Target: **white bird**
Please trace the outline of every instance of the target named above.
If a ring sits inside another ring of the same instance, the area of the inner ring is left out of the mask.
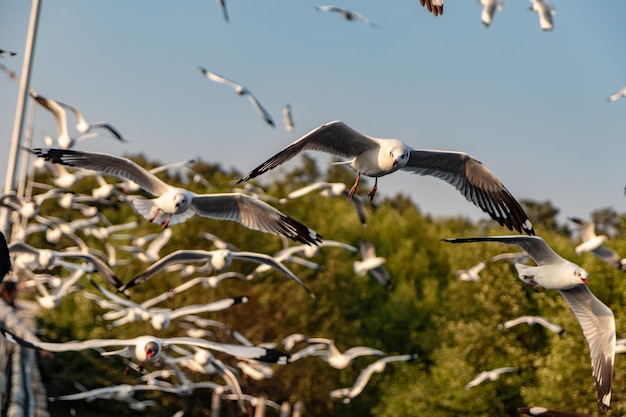
[[[585,220],[577,217],[568,217],[571,221],[579,225],[580,229],[582,243],[575,247],[575,251],[577,255],[587,252],[591,252],[599,259],[619,270],[624,270],[626,267],[626,258],[622,258],[616,251],[609,247],[602,245],[608,238],[608,236],[602,234],[600,235],[596,235],[594,222]]]
[[[362,260],[353,262],[353,268],[356,274],[363,277],[367,272],[373,277],[384,287],[389,290],[393,289],[388,271],[383,265],[387,262],[387,258],[376,256],[374,245],[371,242],[360,240],[360,252]]]
[[[369,381],[370,377],[375,373],[382,373],[388,363],[399,361],[411,361],[417,358],[417,354],[390,356],[382,358],[371,364],[361,371],[352,387],[331,391],[330,398],[342,398],[344,403],[348,403],[362,392]]]
[[[17,55],[17,52],[1,49],[0,50],[0,57],[4,58]]]
[[[122,384],[114,386],[97,388],[83,391],[77,393],[51,397],[47,397],[50,402],[59,401],[65,401],[101,399],[110,399],[120,401],[130,401],[135,392],[142,391],[159,391],[180,394],[181,390],[178,388],[171,388],[158,385],[139,385]]]
[[[498,328],[503,329],[507,329],[520,324],[524,323],[532,326],[533,325],[538,324],[553,332],[558,334],[564,336],[566,333],[562,327],[555,324],[550,321],[544,317],[540,316],[534,316],[524,315],[514,319],[508,320],[498,326]]]
[[[541,237],[519,236],[497,236],[442,239],[452,243],[476,242],[491,241],[516,245],[528,253],[538,266],[532,266],[521,264],[515,264],[520,279],[529,285],[558,290],[577,317],[589,346],[591,358],[592,372],[595,382],[595,387],[600,408],[606,410],[610,406],[612,380],[615,351],[615,322],[613,312],[594,295],[587,286],[588,274],[583,268],[563,258],[553,251]]]
[[[492,23],[493,17],[496,11],[501,11],[503,7],[503,0],[479,0],[479,4],[483,6],[482,10],[481,17],[482,22],[485,27],[489,27]]]
[[[171,228],[166,228],[160,233],[156,234],[145,250],[139,244],[127,245],[117,245],[118,249],[124,250],[132,253],[135,258],[145,263],[153,263],[161,259],[160,252],[164,246],[168,243],[172,233]]]
[[[285,128],[287,132],[292,132],[294,129],[294,125],[292,113],[292,109],[290,104],[286,104],[284,108],[283,109],[283,121]]]
[[[282,235],[303,243],[315,244],[321,241],[317,233],[269,205],[242,194],[211,194],[199,195],[185,189],[171,186],[129,159],[101,153],[91,153],[60,149],[41,149],[37,148],[30,151],[38,156],[54,163],[88,169],[120,178],[134,181],[143,189],[157,197],[150,200],[138,196],[131,200],[134,208],[149,221],[161,223],[164,228],[171,224],[182,222],[196,213],[202,216],[216,219],[236,221],[248,228],[278,235]]]
[[[376,27],[376,25],[362,15],[358,13],[338,6],[330,5],[323,6],[316,6],[316,11],[329,12],[335,12],[339,13],[343,16],[345,20],[350,21],[358,20],[367,25],[372,27]]]
[[[456,270],[455,272],[459,277],[461,281],[470,281],[475,282],[480,280],[479,273],[483,270],[486,265],[485,261],[482,261],[468,269],[464,270]]]
[[[443,0],[420,0],[421,7],[422,6],[426,6],[429,12],[431,12],[434,16],[443,15]]]
[[[53,289],[52,294],[39,279],[33,279],[33,280],[40,294],[34,297],[42,308],[50,310],[56,308],[59,304],[62,298],[78,289],[75,285],[81,277],[85,274],[85,270],[76,269],[71,276],[62,279],[62,283]]]
[[[559,417],[592,417],[592,415],[575,412],[565,411],[553,409],[549,409],[544,407],[533,406],[535,407],[518,407],[517,410],[518,412],[533,416]]]
[[[106,130],[118,140],[123,142],[127,142],[126,141],[118,130],[113,127],[110,123],[101,121],[97,122],[89,123],[85,118],[80,110],[74,106],[61,102],[57,101],[58,104],[64,108],[70,110],[75,116],[77,120],[76,130],[80,133],[85,134],[92,131],[92,129],[100,128]]]
[[[232,87],[238,95],[247,96],[252,105],[256,109],[267,124],[275,128],[275,125],[273,119],[269,113],[260,103],[250,90],[242,85],[215,73],[207,70],[207,69],[199,65],[200,72],[210,80]]]
[[[493,381],[497,380],[500,376],[502,374],[516,371],[518,369],[515,367],[502,367],[498,368],[488,371],[483,371],[471,381],[465,385],[465,389],[469,389],[482,383],[486,381]]]
[[[623,97],[626,97],[626,86],[624,86],[624,87],[612,95],[607,98],[607,101],[612,102],[617,100]]]
[[[344,163],[349,165],[357,171],[357,178],[349,193],[350,197],[355,194],[361,175],[375,177],[375,184],[368,194],[372,200],[377,190],[377,178],[396,172],[401,169],[415,174],[435,176],[449,183],[459,190],[467,199],[487,213],[500,224],[512,229],[534,235],[532,224],[520,205],[494,174],[478,161],[466,153],[445,151],[417,150],[396,139],[383,139],[366,136],[352,129],[339,120],[321,126],[306,134],[241,178],[238,183],[245,182],[279,166],[304,151],[313,150],[324,152],[348,159]]]
[[[528,9],[538,13],[540,26],[543,31],[549,31],[553,30],[554,26],[554,21],[553,17],[556,13],[556,10],[551,4],[544,0],[530,0],[532,4]]]
[[[324,342],[322,338],[311,338],[307,340],[311,343],[322,343],[326,345],[326,349],[321,350],[317,349],[311,354],[314,356],[320,356],[332,367],[336,369],[344,369],[350,365],[354,360],[356,358],[361,356],[378,355],[384,355],[384,352],[380,351],[380,350],[365,346],[357,346],[350,348],[343,352],[339,351],[332,340]]]
[[[198,338],[183,337],[161,338],[145,335],[130,339],[93,339],[82,341],[60,342],[60,343],[36,341],[28,341],[18,337],[4,328],[0,328],[0,332],[8,339],[28,348],[44,350],[52,352],[80,351],[88,349],[100,350],[109,347],[124,346],[121,350],[111,351],[103,351],[100,355],[117,355],[129,358],[135,361],[142,363],[155,360],[161,354],[163,349],[174,345],[193,346],[225,353],[237,358],[245,358],[274,363],[287,364],[288,355],[274,349],[257,346],[246,346],[213,342]]]
[[[303,196],[311,192],[319,191],[319,195],[326,197],[331,197],[342,196],[350,199],[354,205],[361,224],[365,227],[367,223],[365,205],[362,198],[357,195],[350,196],[346,185],[340,182],[332,183],[320,181],[308,185],[293,191],[283,198],[278,201],[281,203],[285,203],[290,200]]]
[[[269,265],[297,283],[308,291],[312,297],[314,297],[312,292],[303,282],[281,263],[277,261],[272,257],[262,253],[238,251],[232,251],[225,249],[213,250],[215,251],[193,250],[178,250],[162,258],[120,288],[120,291],[124,291],[137,285],[149,279],[156,273],[160,271],[169,265],[174,264],[187,263],[210,262],[212,268],[218,271],[228,267],[234,259],[249,261],[256,263]]]

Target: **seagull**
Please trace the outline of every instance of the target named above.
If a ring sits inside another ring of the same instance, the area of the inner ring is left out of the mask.
[[[122,142],[127,142],[122,136],[120,132],[116,129],[108,122],[96,122],[90,123],[86,120],[84,116],[80,110],[74,106],[61,102],[56,101],[60,106],[66,109],[71,111],[75,116],[77,120],[76,130],[80,133],[85,134],[92,131],[92,129],[99,128],[107,130],[111,134],[118,140]]]
[[[456,270],[455,272],[459,277],[461,281],[470,281],[475,282],[480,280],[479,273],[483,270],[486,265],[485,261],[482,261],[468,269],[464,270]]]
[[[540,26],[543,31],[549,31],[553,30],[554,26],[553,16],[556,12],[555,8],[549,3],[544,0],[530,0],[532,4],[528,9],[538,13]]]
[[[624,86],[624,87],[614,94],[608,97],[607,100],[607,101],[612,102],[617,100],[623,97],[626,97],[626,86]]]
[[[156,234],[146,249],[142,249],[141,245],[135,244],[130,246],[124,245],[118,245],[118,250],[119,249],[131,252],[135,258],[145,263],[153,263],[157,261],[161,258],[160,253],[161,249],[168,243],[172,233],[171,228],[167,228],[162,231],[162,233]]]
[[[332,183],[323,181],[319,181],[293,191],[283,198],[278,201],[281,203],[285,203],[290,200],[303,196],[314,191],[319,191],[319,195],[326,197],[330,197],[343,196],[350,199],[354,205],[361,223],[365,228],[367,224],[365,205],[362,198],[357,195],[349,196],[349,192],[345,184],[340,182]]]
[[[226,5],[226,0],[216,0],[217,2],[217,3],[222,11],[224,19],[228,24],[229,22],[229,17]]]
[[[283,121],[285,128],[287,132],[292,132],[294,129],[294,125],[293,121],[291,105],[287,103],[283,109]]]
[[[172,345],[195,346],[228,354],[237,358],[248,358],[270,363],[287,364],[288,355],[274,349],[256,346],[247,346],[218,343],[198,338],[184,337],[160,338],[148,335],[139,336],[131,339],[92,339],[84,341],[76,341],[56,343],[52,342],[28,341],[13,334],[6,329],[0,327],[0,332],[9,339],[25,347],[53,352],[81,351],[88,349],[103,349],[108,347],[123,346],[121,350],[100,352],[103,356],[116,355],[130,358],[141,363],[153,361],[161,355],[163,349]]]
[[[497,368],[489,371],[485,371],[481,372],[478,376],[471,381],[465,385],[465,389],[469,389],[480,384],[485,381],[489,380],[493,381],[499,378],[501,374],[515,371],[518,369],[514,367],[500,367],[502,368]]]
[[[1,49],[0,50],[0,57],[4,58],[17,55],[17,52]]]
[[[356,346],[348,349],[344,352],[339,351],[332,340],[320,338],[309,338],[307,342],[314,343],[321,343],[326,345],[326,349],[321,350],[317,349],[311,354],[314,356],[320,356],[332,367],[336,369],[344,369],[350,365],[356,357],[372,355],[384,355],[384,352],[367,346]]]
[[[136,276],[130,281],[122,286],[119,290],[123,292],[147,280],[160,271],[169,265],[185,263],[210,262],[212,268],[218,271],[228,267],[231,263],[233,259],[239,259],[268,265],[282,273],[294,281],[307,290],[312,297],[314,297],[313,293],[303,282],[281,263],[270,256],[262,253],[239,251],[231,251],[227,249],[212,250],[214,251],[196,250],[178,250],[162,258],[158,261]]]
[[[626,269],[626,258],[621,258],[617,252],[611,248],[603,245],[603,244],[609,237],[605,235],[596,235],[595,230],[595,224],[593,221],[589,221],[576,217],[568,217],[571,221],[579,225],[581,234],[582,243],[575,247],[575,251],[577,255],[587,252],[591,252],[599,259],[605,262],[611,266],[619,270],[623,270]]]
[[[421,7],[422,6],[426,6],[429,12],[431,12],[434,16],[443,15],[443,0],[420,0]]]
[[[227,85],[235,89],[235,91],[238,95],[247,96],[253,106],[259,113],[266,123],[274,128],[275,126],[273,119],[269,113],[260,103],[250,90],[242,85],[215,73],[207,70],[207,69],[199,65],[200,72],[208,78],[213,81]]]
[[[353,265],[354,271],[358,276],[364,276],[367,272],[373,277],[384,287],[388,290],[393,289],[388,271],[384,268],[383,264],[387,262],[387,258],[376,256],[374,245],[371,242],[360,240],[359,244],[362,261],[354,261]]]
[[[375,178],[374,186],[368,194],[372,201],[377,190],[377,181],[379,177],[393,173],[401,169],[415,174],[435,176],[449,183],[459,190],[467,199],[487,213],[500,224],[509,228],[532,235],[534,231],[531,223],[521,206],[493,173],[467,153],[459,152],[424,150],[417,150],[396,139],[381,139],[364,135],[352,129],[340,121],[334,121],[316,128],[291,144],[240,179],[238,183],[244,182],[256,177],[288,161],[303,151],[316,150],[349,159],[343,163],[348,164],[357,171],[356,180],[349,193],[350,197],[355,194],[361,175]]]
[[[324,6],[316,6],[316,11],[329,12],[336,12],[341,13],[345,20],[350,21],[358,20],[367,25],[373,27],[377,26],[362,15],[356,12],[338,6],[328,5]]]
[[[532,266],[521,264],[515,264],[520,279],[529,285],[558,290],[577,317],[589,346],[591,358],[592,369],[599,406],[602,410],[607,410],[610,404],[612,379],[615,350],[615,322],[613,312],[594,295],[588,288],[588,274],[586,270],[560,256],[540,237],[517,235],[510,236],[496,236],[442,239],[447,242],[456,243],[491,241],[516,245],[525,250],[538,266]]]
[[[242,194],[231,193],[198,195],[188,190],[171,186],[129,159],[101,153],[80,152],[72,150],[35,148],[30,151],[43,159],[59,164],[97,171],[103,174],[115,176],[123,180],[132,180],[157,198],[150,200],[138,196],[130,200],[136,210],[151,222],[161,223],[164,229],[170,224],[182,222],[196,213],[202,216],[216,219],[236,221],[248,228],[274,234],[285,236],[302,243],[315,244],[321,242],[320,236],[308,227],[285,215],[268,204]]]
[[[178,388],[173,388],[156,385],[136,385],[123,384],[114,386],[97,388],[90,390],[83,391],[73,394],[64,395],[53,397],[48,397],[48,400],[52,402],[57,401],[66,401],[86,399],[86,400],[101,399],[111,399],[121,401],[129,401],[135,392],[140,391],[162,391],[176,394],[180,394],[181,390]]]
[[[374,373],[382,373],[388,363],[399,361],[411,361],[417,358],[417,354],[411,354],[407,355],[389,356],[380,359],[370,365],[361,371],[354,384],[352,387],[331,391],[330,396],[332,398],[343,398],[343,403],[348,403],[362,392],[371,377]]]
[[[555,324],[550,321],[544,317],[540,316],[534,316],[525,315],[506,321],[498,326],[499,329],[507,329],[520,324],[525,323],[529,325],[533,325],[538,324],[553,332],[558,334],[564,336],[566,333],[562,327]]]
[[[522,413],[533,416],[559,417],[592,417],[592,415],[575,412],[563,411],[554,409],[550,409],[543,407],[518,407],[517,412]]]
[[[484,27],[488,27],[492,24],[493,17],[496,11],[501,11],[503,7],[503,0],[479,0],[479,4],[483,6],[481,15],[481,19]]]

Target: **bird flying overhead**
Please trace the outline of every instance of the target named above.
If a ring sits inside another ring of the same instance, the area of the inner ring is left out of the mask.
[[[36,155],[54,163],[97,171],[104,174],[115,176],[123,180],[132,180],[146,191],[157,197],[150,200],[138,196],[131,199],[132,206],[142,215],[151,222],[161,223],[163,227],[184,221],[196,213],[201,216],[222,220],[235,221],[250,229],[285,236],[302,243],[315,244],[321,241],[317,233],[269,205],[263,202],[242,194],[231,193],[198,195],[186,189],[170,186],[142,167],[128,159],[107,154],[83,152],[60,149],[41,149],[37,148],[30,151]]]
[[[534,234],[533,226],[520,204],[494,174],[480,162],[468,154],[463,152],[424,150],[415,149],[396,139],[383,139],[367,136],[356,131],[340,121],[333,121],[317,128],[306,134],[273,156],[241,178],[238,183],[245,182],[277,167],[304,151],[320,151],[347,159],[344,163],[349,165],[357,171],[356,180],[348,195],[353,196],[357,189],[361,175],[375,177],[375,184],[368,194],[372,200],[377,190],[377,178],[402,170],[416,174],[433,176],[441,179],[452,185],[471,202],[488,214],[501,225],[530,235]]]
[[[358,20],[367,25],[374,27],[376,27],[376,25],[362,15],[356,12],[346,9],[342,7],[331,5],[326,5],[324,6],[316,6],[316,11],[329,12],[335,12],[339,13],[343,16],[345,20],[350,21]]]
[[[421,7],[422,6],[423,6],[427,7],[428,11],[434,15],[434,16],[443,15],[444,8],[443,7],[443,0],[420,0]]]

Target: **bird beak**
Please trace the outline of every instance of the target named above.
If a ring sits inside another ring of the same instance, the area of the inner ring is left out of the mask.
[[[583,278],[582,280],[583,284],[588,285],[588,278]]]
[[[394,159],[392,165],[394,168],[398,163],[398,159]]]

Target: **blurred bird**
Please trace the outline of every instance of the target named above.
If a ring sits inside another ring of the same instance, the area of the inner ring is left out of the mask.
[[[518,407],[517,412],[522,413],[533,416],[558,417],[592,417],[592,415],[575,412],[565,411],[553,409],[549,409],[544,407]]]
[[[491,25],[494,15],[496,11],[501,11],[503,7],[503,0],[479,0],[479,4],[483,6],[481,15],[481,19],[484,27],[488,27]]]
[[[444,8],[443,7],[443,0],[420,0],[421,7],[422,6],[426,6],[429,12],[433,14],[434,16],[443,15]]]
[[[612,102],[617,100],[623,97],[626,97],[626,86],[607,98],[607,101]]]
[[[532,4],[528,9],[538,13],[540,26],[543,31],[549,31],[553,30],[554,26],[554,22],[553,17],[556,13],[556,10],[551,4],[544,0],[530,0]]]
[[[9,51],[8,50],[0,49],[0,57],[4,58],[17,55],[17,52]]]
[[[250,90],[242,85],[215,73],[207,70],[207,69],[199,65],[200,72],[209,79],[216,82],[232,87],[238,95],[247,96],[252,105],[259,113],[267,124],[273,127],[276,127],[273,119],[269,113],[260,103]]]
[[[499,329],[507,329],[520,324],[525,323],[532,326],[533,325],[538,324],[553,332],[558,334],[564,336],[566,333],[562,327],[555,324],[551,322],[544,317],[540,316],[532,316],[525,315],[506,321],[498,326]]]
[[[602,245],[608,238],[608,236],[602,234],[600,235],[596,235],[594,222],[585,220],[577,217],[568,217],[571,221],[579,225],[582,241],[575,249],[576,254],[579,255],[586,252],[590,252],[596,256],[599,259],[605,262],[614,268],[620,270],[626,269],[626,258],[622,258],[616,251],[609,247]]]
[[[377,256],[376,255],[374,246],[371,242],[360,240],[359,244],[362,260],[353,262],[353,266],[354,270],[358,275],[362,276],[368,273],[373,277],[384,287],[388,290],[393,289],[388,271],[384,268],[383,264],[387,262],[386,258]]]
[[[475,282],[480,280],[479,274],[484,268],[486,264],[484,261],[482,261],[468,269],[464,270],[456,270],[455,272],[459,277],[461,281],[471,281]]]
[[[471,381],[465,385],[465,389],[469,389],[480,384],[485,381],[494,381],[498,379],[502,373],[507,373],[512,372],[518,369],[514,367],[500,367],[502,368],[497,368],[489,371],[485,371],[481,372],[478,376]]]
[[[292,132],[294,129],[294,125],[291,106],[290,104],[286,104],[284,108],[283,109],[283,121],[285,128],[287,132]]]
[[[223,17],[226,22],[229,23],[229,17],[226,5],[226,0],[216,0],[218,5],[220,8],[223,14]]]
[[[350,21],[358,20],[367,25],[374,27],[377,26],[362,15],[356,12],[338,6],[328,5],[324,6],[316,6],[316,11],[329,12],[338,12],[343,16],[345,20]]]
[[[471,202],[488,214],[501,225],[530,235],[534,234],[532,224],[521,206],[494,174],[481,163],[466,153],[445,151],[417,150],[396,139],[384,139],[367,136],[356,131],[340,121],[334,121],[318,127],[292,143],[241,178],[238,183],[246,182],[275,168],[290,160],[300,153],[308,150],[324,152],[348,159],[340,163],[349,165],[357,171],[357,177],[349,193],[350,198],[355,194],[361,175],[375,178],[375,184],[368,194],[372,201],[377,190],[377,178],[402,170],[416,174],[433,176],[441,179],[452,185]]]

